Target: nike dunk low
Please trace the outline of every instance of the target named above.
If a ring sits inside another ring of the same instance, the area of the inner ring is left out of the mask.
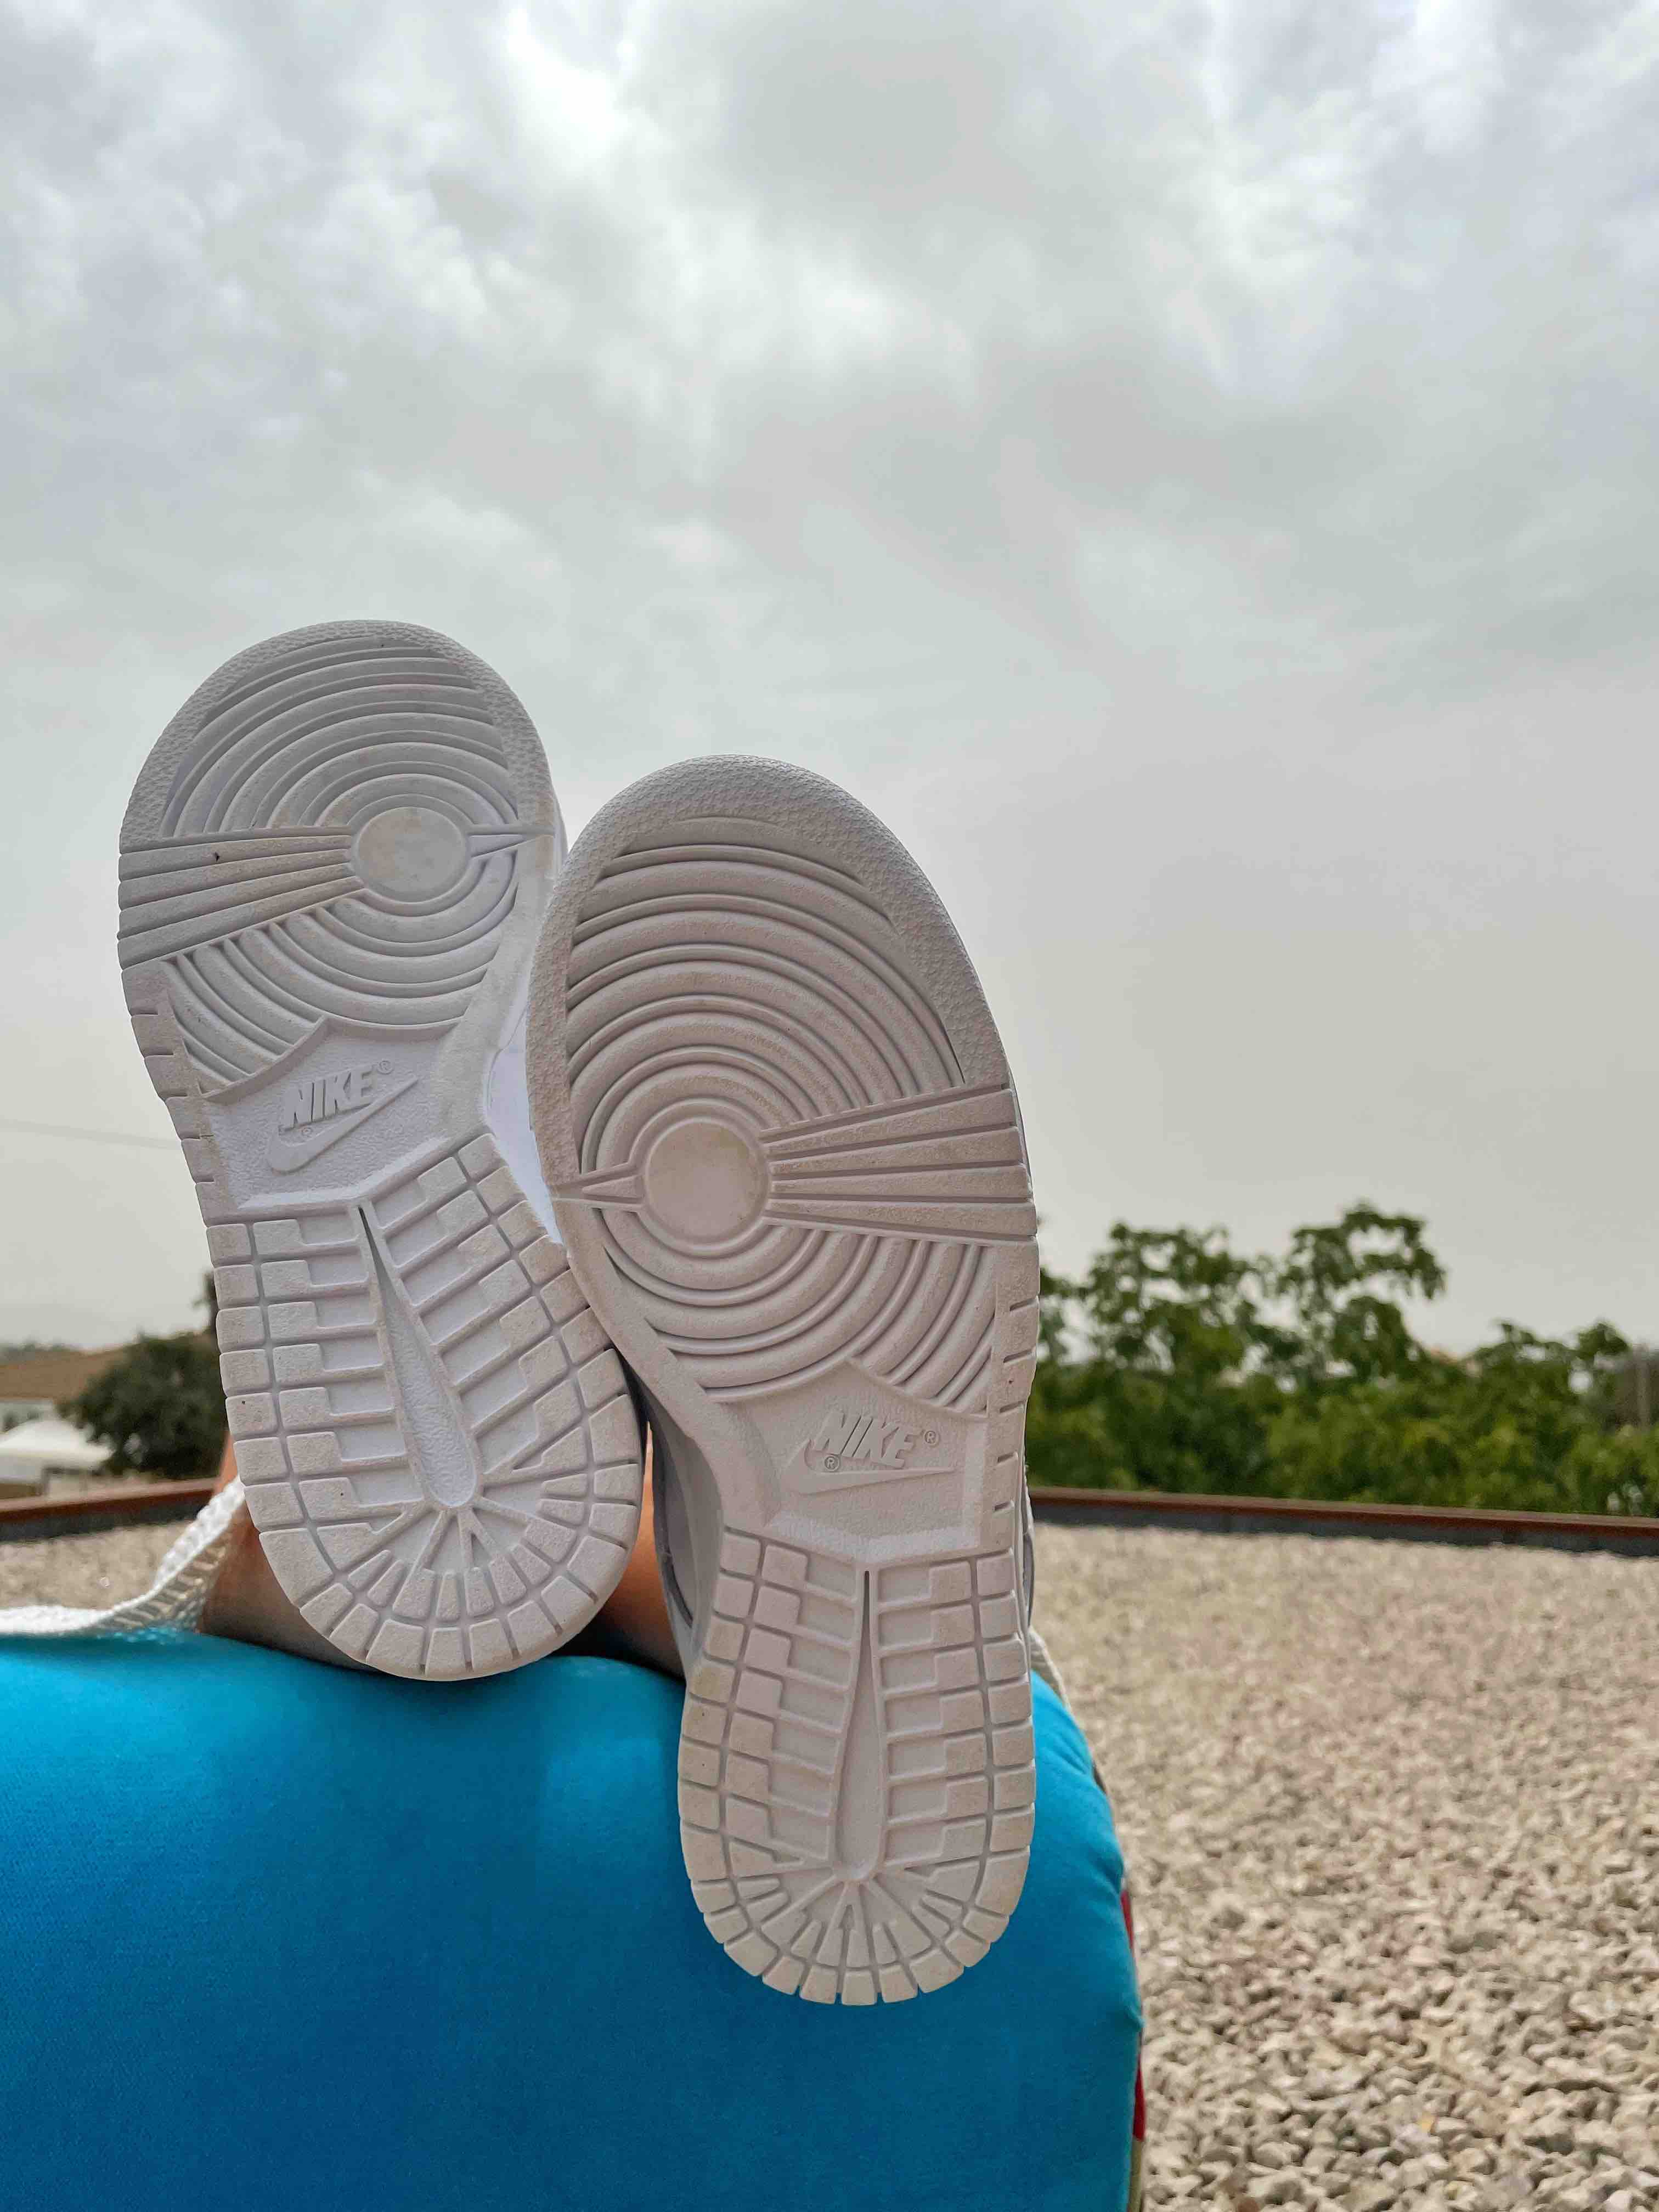
[[[311,1624],[348,1656],[397,1675],[441,1679],[492,1674],[548,1653],[585,1626],[616,1583],[636,1532],[641,1482],[640,1430],[620,1363],[554,1239],[524,1103],[524,1006],[536,932],[565,847],[540,741],[520,702],[493,671],[445,637],[410,625],[357,621],[291,632],[237,655],[193,694],[152,750],[121,829],[119,956],[135,1034],[193,1174],[216,1272],[222,1382],[247,1506],[278,1583]]]
[[[816,775],[762,760],[702,760],[652,775],[603,809],[575,845],[553,896],[535,962],[529,1026],[531,1116],[573,1274],[644,1391],[655,1442],[659,1562],[689,1683],[678,1754],[680,1834],[694,1895],[710,1930],[737,1964],[778,1990],[822,2002],[901,2001],[941,1987],[984,1957],[1021,1895],[1034,1820],[1028,1528],[1022,1434],[1039,1327],[1036,1226],[1018,1104],[994,1023],[955,929],[913,860],[865,808]]]

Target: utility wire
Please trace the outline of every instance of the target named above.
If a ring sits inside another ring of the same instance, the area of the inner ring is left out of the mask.
[[[50,1136],[58,1136],[103,1143],[169,1150],[173,1150],[177,1140],[110,1132],[101,1132],[50,1123],[0,1117],[0,1128]]]

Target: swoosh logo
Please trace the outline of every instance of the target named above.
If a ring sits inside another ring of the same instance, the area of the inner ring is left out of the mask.
[[[421,1079],[413,1075],[393,1087],[380,1091],[361,1105],[336,1116],[300,1143],[283,1143],[274,1138],[267,1144],[267,1164],[277,1173],[290,1173],[306,1165],[334,1144],[343,1139],[409,1090]]]
[[[780,1479],[787,1486],[803,1492],[823,1492],[875,1485],[885,1486],[919,1479],[959,1474],[961,1468],[939,1465],[899,1466],[862,1459],[848,1459],[836,1453],[821,1453],[814,1446],[803,1446],[784,1468]]]

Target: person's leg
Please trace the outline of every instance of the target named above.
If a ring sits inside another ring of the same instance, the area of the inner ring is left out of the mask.
[[[228,1553],[203,1609],[198,1625],[202,1633],[275,1649],[358,1671],[374,1671],[353,1660],[311,1627],[282,1590],[267,1561],[257,1533],[245,1510],[237,1516]],[[591,1647],[679,1677],[682,1671],[660,1585],[653,1547],[650,1449],[647,1442],[641,1519],[634,1547],[619,1581],[593,1624],[568,1648],[575,1652]],[[236,1474],[234,1447],[228,1437],[216,1486],[222,1489]]]
[[[368,1671],[313,1629],[282,1590],[266,1559],[246,1506],[236,1515],[226,1553],[205,1601],[198,1625],[202,1633],[283,1650],[356,1671]],[[224,1489],[237,1474],[234,1443],[227,1435],[215,1492]]]

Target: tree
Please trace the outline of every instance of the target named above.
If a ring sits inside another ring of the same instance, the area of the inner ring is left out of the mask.
[[[1301,1392],[1287,1401],[1271,1433],[1271,1493],[1286,1497],[1547,1511],[1651,1513],[1659,1509],[1659,1434],[1613,1425],[1610,1380],[1624,1354],[1623,1339],[1602,1322],[1565,1340],[1548,1340],[1504,1322],[1497,1340],[1456,1361],[1430,1356],[1401,1378],[1340,1392]]]
[[[1293,1231],[1288,1257],[1281,1263],[1261,1262],[1273,1297],[1288,1307],[1290,1318],[1277,1349],[1273,1369],[1284,1380],[1304,1387],[1400,1377],[1417,1371],[1432,1355],[1415,1341],[1398,1304],[1383,1291],[1433,1299],[1445,1288],[1445,1273],[1424,1241],[1425,1221],[1410,1214],[1386,1215],[1362,1200],[1330,1226],[1303,1226]]]
[[[190,1480],[211,1472],[221,1451],[226,1423],[216,1352],[210,1337],[190,1331],[170,1337],[143,1335],[58,1410],[111,1448],[109,1471],[144,1473],[160,1480]]]
[[[1222,1230],[1139,1230],[1120,1222],[1080,1282],[1043,1273],[1040,1357],[1027,1423],[1027,1462],[1033,1480],[1249,1494],[1263,1485],[1267,1425],[1279,1392],[1266,1369],[1285,1354],[1284,1334],[1263,1312],[1269,1284],[1263,1262],[1234,1255]],[[1073,1358],[1066,1347],[1069,1337],[1081,1338],[1082,1352]]]
[[[1495,1340],[1455,1359],[1416,1340],[1401,1301],[1437,1297],[1446,1282],[1419,1218],[1358,1202],[1334,1224],[1299,1226],[1282,1259],[1234,1254],[1222,1230],[1140,1230],[1119,1222],[1080,1281],[1042,1273],[1039,1352],[1027,1425],[1027,1462],[1032,1480],[1112,1487],[1562,1511],[1659,1512],[1659,1429],[1630,1424],[1633,1359],[1627,1342],[1605,1322],[1558,1341],[1503,1321]]]
[[[1094,1374],[1072,1358],[1066,1341],[1070,1306],[1078,1295],[1078,1287],[1044,1267],[1040,1271],[1039,1344],[1024,1431],[1027,1464],[1036,1480],[1049,1485],[1127,1489],[1136,1486],[1133,1474],[1122,1462]]]

